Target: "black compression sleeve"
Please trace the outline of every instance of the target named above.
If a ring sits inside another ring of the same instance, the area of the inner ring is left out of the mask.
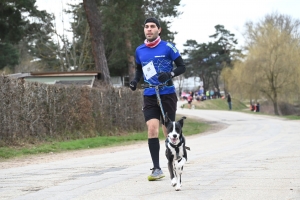
[[[183,60],[181,56],[177,57],[174,61],[175,65],[176,65],[176,67],[173,71],[175,75],[173,76],[177,76],[183,74],[186,70],[186,68]]]
[[[136,68],[135,76],[134,81],[135,79],[138,83],[140,80],[140,79],[143,75],[142,66],[141,64],[136,64],[137,67]]]

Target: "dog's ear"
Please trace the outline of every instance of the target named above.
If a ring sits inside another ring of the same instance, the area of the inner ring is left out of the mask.
[[[182,128],[183,126],[183,120],[187,118],[184,116],[177,122],[181,125]]]

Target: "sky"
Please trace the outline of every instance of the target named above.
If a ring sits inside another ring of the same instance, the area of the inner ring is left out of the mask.
[[[206,43],[212,40],[209,36],[214,34],[215,30],[214,26],[219,24],[225,26],[223,27],[235,35],[238,40],[239,45],[244,45],[244,26],[246,22],[251,21],[255,23],[263,19],[268,14],[275,12],[291,16],[293,18],[300,20],[300,14],[299,10],[300,6],[300,0],[181,0],[183,6],[179,10],[183,12],[181,16],[173,21],[171,29],[173,31],[177,31],[178,33],[175,37],[175,42],[178,49],[182,51],[184,43],[189,39],[195,40],[199,43]]]
[[[208,37],[214,34],[215,30],[214,26],[219,24],[225,26],[223,27],[235,35],[238,40],[239,45],[243,46],[244,42],[243,32],[244,34],[244,26],[246,22],[250,21],[255,23],[263,19],[265,15],[275,12],[291,16],[294,19],[300,19],[300,14],[299,10],[300,6],[300,0],[181,0],[181,5],[178,10],[184,13],[177,18],[172,20],[171,31],[175,31],[178,32],[174,41],[179,51],[183,51],[183,44],[190,39],[195,40],[199,43],[206,43],[212,40]],[[63,29],[68,27],[68,22],[70,17],[62,12],[62,8],[67,8],[67,3],[71,3],[82,2],[82,0],[36,0],[36,4],[39,9],[44,9],[51,13],[55,14],[57,20],[56,23],[58,32],[63,34]],[[62,25],[62,21],[64,21],[64,25]]]

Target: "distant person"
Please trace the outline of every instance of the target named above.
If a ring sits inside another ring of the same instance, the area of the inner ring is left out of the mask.
[[[188,103],[188,106],[190,110],[191,108],[191,104],[193,100],[192,92],[190,92],[190,94],[187,99]]]
[[[255,105],[251,103],[250,107],[251,111],[253,111],[254,113],[255,109]]]
[[[256,110],[256,112],[260,112],[260,105],[257,101]]]
[[[198,92],[198,95],[201,96],[203,95],[204,91],[203,87],[201,85],[200,88]]]
[[[214,90],[212,88],[210,91],[210,98],[212,99],[214,96]]]
[[[220,98],[220,94],[217,88],[213,89],[216,90],[214,92],[216,100],[218,98]]]
[[[183,91],[181,95],[181,97],[183,100],[187,100],[187,93]]]
[[[231,96],[229,92],[227,95],[227,100],[229,108],[229,110],[233,110],[232,109]]]
[[[206,96],[208,100],[210,98],[210,94],[208,89],[206,92]]]

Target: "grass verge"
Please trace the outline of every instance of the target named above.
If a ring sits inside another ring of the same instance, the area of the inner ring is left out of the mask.
[[[219,99],[215,99],[202,101],[198,101],[194,100],[192,103],[192,105],[195,105],[195,108],[198,109],[216,110],[229,110],[229,107],[226,99],[221,99],[221,98]],[[239,110],[247,109],[247,106],[238,100],[236,99],[232,99],[232,110],[238,111]],[[188,107],[186,103],[185,106],[186,109]]]
[[[300,120],[300,116],[290,115],[286,115],[288,116],[282,116],[285,118],[291,120]]]
[[[130,133],[126,135],[122,136],[102,136],[91,138],[61,142],[54,142],[35,145],[28,147],[0,147],[0,160],[24,156],[29,155],[36,155],[40,154],[53,152],[54,153],[85,149],[106,147],[108,146],[127,145],[137,141],[147,141],[147,133],[145,130],[144,132],[134,133]],[[211,125],[208,124],[195,119],[191,119],[187,118],[184,122],[184,126],[183,130],[185,136],[197,134],[202,133],[209,129]],[[160,127],[159,139],[164,139],[163,133]],[[181,118],[183,116],[178,115],[177,118]]]
[[[228,110],[228,104],[226,99],[211,99],[213,100],[198,101],[194,100],[191,104],[195,106],[195,109],[217,110]],[[264,113],[260,112],[254,112],[250,111],[249,107],[248,107],[242,102],[236,99],[232,99],[232,110],[242,112],[258,115],[263,115],[274,116],[283,118],[291,120],[300,120],[300,116],[293,115],[289,115],[283,116],[284,115],[278,116]],[[187,102],[184,106],[186,109],[188,106]]]

